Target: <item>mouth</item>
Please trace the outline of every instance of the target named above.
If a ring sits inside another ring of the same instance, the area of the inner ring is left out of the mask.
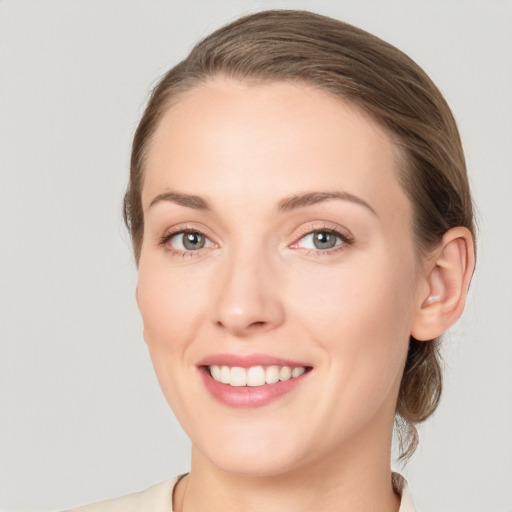
[[[298,378],[312,367],[300,366],[293,367],[273,365],[265,367],[263,366],[252,366],[247,368],[236,366],[231,367],[226,365],[210,365],[205,367],[214,381],[234,387],[241,387],[245,386],[254,387],[258,387],[287,381],[291,379]]]
[[[213,397],[223,404],[231,407],[242,408],[260,407],[266,405],[291,392],[299,386],[306,378],[313,368],[312,366],[267,356],[245,356],[220,355],[207,358],[198,365],[204,384]]]

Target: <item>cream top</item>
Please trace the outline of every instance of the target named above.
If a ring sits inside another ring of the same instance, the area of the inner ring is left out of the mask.
[[[182,475],[157,484],[143,491],[130,494],[117,498],[100,502],[93,504],[71,509],[64,512],[173,512],[172,499],[174,487]],[[395,489],[401,496],[401,503],[399,512],[416,512],[407,483],[404,477],[397,473],[393,473],[393,484]]]

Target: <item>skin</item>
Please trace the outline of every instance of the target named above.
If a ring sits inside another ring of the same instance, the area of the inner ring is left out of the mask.
[[[395,148],[385,131],[351,105],[307,86],[282,83],[251,85],[217,77],[193,89],[166,113],[155,135],[146,164],[142,195],[145,219],[137,295],[144,326],[144,334],[162,390],[193,445],[191,473],[178,486],[173,500],[176,510],[310,511],[398,511],[399,502],[390,485],[390,445],[396,402],[410,335],[430,291],[423,263],[418,260],[411,233],[412,208],[398,181]],[[217,402],[205,388],[196,365],[202,358],[217,353],[243,354],[261,353],[305,362],[313,368],[293,391],[263,407],[254,409],[232,408]],[[309,192],[345,192],[365,202],[368,207],[349,199],[332,199],[284,210],[277,207],[285,198]],[[208,238],[202,250],[184,250],[180,234],[160,243],[167,234],[189,229],[202,233]],[[337,229],[342,236],[332,250],[316,250],[308,233]],[[212,206],[207,211],[156,197],[171,192],[199,196]]]

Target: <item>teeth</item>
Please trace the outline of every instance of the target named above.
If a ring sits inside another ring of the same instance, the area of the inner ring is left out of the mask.
[[[248,369],[247,374],[247,386],[261,386],[265,384],[265,369],[261,366],[256,366]]]
[[[222,366],[220,370],[220,382],[221,382],[225,384],[229,384],[230,382],[230,372],[231,374],[230,368],[226,366]]]
[[[280,381],[285,381],[290,379],[292,375],[292,371],[290,367],[285,366],[280,369],[280,373],[279,375]]]
[[[267,384],[270,384],[275,383],[279,381],[279,378],[280,370],[278,366],[271,366],[266,369],[265,380]]]
[[[301,375],[305,372],[305,368],[303,367],[297,367],[293,369],[291,374],[292,378],[295,378]]]
[[[236,387],[248,386],[253,387],[261,386],[287,380],[298,377],[305,373],[306,367],[296,367],[292,368],[287,366],[270,366],[265,368],[262,366],[256,366],[248,368],[212,365],[208,367],[213,380]]]
[[[240,367],[232,367],[230,373],[230,380],[229,385],[239,387],[247,385],[247,373],[245,369]]]
[[[213,378],[217,381],[221,381],[221,370],[219,366],[215,365],[214,365],[210,367],[210,371]]]

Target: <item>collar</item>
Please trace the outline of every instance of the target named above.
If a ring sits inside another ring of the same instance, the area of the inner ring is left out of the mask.
[[[145,512],[155,510],[162,512],[173,512],[172,501],[172,496],[175,485],[184,475],[179,476],[153,486],[141,493],[140,500],[140,510]],[[401,504],[398,512],[417,512],[413,502],[407,481],[400,473],[392,472],[392,482],[394,490],[401,498]]]

